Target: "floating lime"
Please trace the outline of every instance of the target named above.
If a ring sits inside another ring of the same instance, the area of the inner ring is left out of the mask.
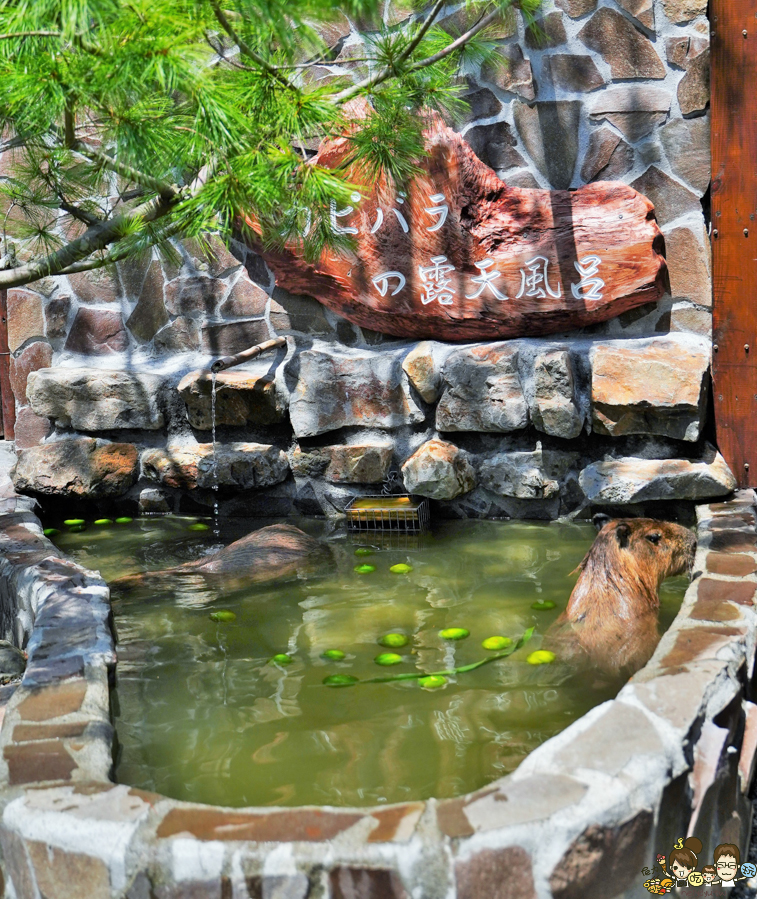
[[[270,661],[278,665],[289,665],[293,661],[291,657],[284,653],[280,653],[273,656]]]
[[[439,632],[441,638],[447,640],[461,640],[466,638],[471,634],[468,630],[464,628],[453,627],[444,629]]]
[[[534,665],[548,664],[554,661],[556,657],[555,654],[547,650],[538,650],[531,653],[527,658],[527,663]]]
[[[76,527],[80,526],[85,525],[85,520],[81,519],[68,519],[63,522],[66,527]]]
[[[189,525],[189,530],[194,531],[206,531],[210,529],[209,525],[203,522],[197,522]]]
[[[399,563],[390,567],[390,572],[396,574],[405,574],[409,573],[414,569],[410,565],[403,563]]]
[[[393,648],[400,648],[406,646],[409,642],[409,637],[400,633],[390,633],[383,636],[377,641],[380,645]]]
[[[555,608],[555,603],[550,600],[544,600],[540,601],[535,601],[530,607],[535,610],[542,611],[550,610]]]
[[[47,537],[53,537],[59,534],[61,532],[55,528],[45,528],[42,533]]]
[[[113,524],[113,520],[106,518],[102,518],[94,521],[95,526],[107,526]]]
[[[81,524],[79,525],[70,526],[69,529],[70,532],[81,532],[87,529],[85,524]]]
[[[211,620],[218,622],[231,622],[236,620],[236,614],[229,610],[219,610],[210,613]]]
[[[357,573],[362,574],[370,574],[376,570],[375,566],[365,563],[354,567],[354,571]]]
[[[132,522],[134,518],[127,516],[122,516],[115,519],[115,523],[120,524],[127,524]]]
[[[345,659],[346,655],[343,651],[336,649],[331,649],[324,651],[321,655],[323,658],[335,661],[340,661]]]
[[[487,650],[494,651],[502,650],[511,645],[513,641],[509,637],[499,636],[492,636],[482,641],[482,647]]]
[[[404,659],[399,654],[387,652],[379,654],[374,660],[378,665],[385,666],[390,666],[402,663]]]
[[[358,683],[358,678],[350,675],[342,674],[338,674],[334,675],[330,675],[325,678],[322,683],[328,686],[347,686]]]
[[[365,547],[359,547],[355,549],[354,554],[357,556],[368,556],[373,554],[373,550],[369,548]]]
[[[447,681],[446,677],[438,675],[431,675],[420,678],[418,682],[421,687],[425,689],[437,689],[446,685]]]

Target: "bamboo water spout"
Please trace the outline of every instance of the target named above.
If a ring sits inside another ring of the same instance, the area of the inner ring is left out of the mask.
[[[265,352],[282,346],[286,346],[286,337],[277,337],[272,339],[251,347],[236,354],[222,357],[218,359],[212,364],[210,370],[214,375],[225,370],[253,359]]]

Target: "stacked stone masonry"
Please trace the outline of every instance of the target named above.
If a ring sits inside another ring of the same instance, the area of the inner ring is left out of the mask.
[[[237,471],[242,445],[268,446],[288,452],[288,472],[278,465],[264,475],[227,475],[228,485],[268,490],[270,514],[298,509],[319,515],[339,512],[357,489],[405,466],[406,484],[422,482],[411,470],[429,441],[448,443],[467,474],[436,494],[445,515],[552,515],[576,509],[581,503],[674,498],[695,484],[693,496],[717,495],[729,486],[728,476],[706,445],[707,355],[711,330],[711,279],[706,197],[710,178],[708,101],[709,28],[704,0],[631,2],[564,0],[544,5],[535,31],[529,31],[519,10],[505,13],[492,34],[504,65],[468,70],[463,88],[470,107],[456,125],[482,160],[511,186],[571,189],[597,180],[622,180],[651,198],[665,239],[671,289],[662,299],[605,323],[547,341],[453,347],[423,341],[410,347],[350,324],[308,297],[294,296],[278,287],[263,260],[237,242],[177,243],[173,259],[151,254],[94,272],[44,279],[8,292],[12,384],[17,403],[16,446],[27,449],[74,437],[135,444],[141,451],[127,498],[136,503],[142,491],[170,490],[157,504],[176,509],[175,484],[194,483],[192,503],[206,503],[194,471],[210,440],[210,378],[206,373],[211,360],[277,335],[288,337],[290,348],[219,377],[215,415],[222,443],[233,442]],[[314,84],[343,75],[360,78],[360,66],[340,61],[360,56],[361,35],[377,30],[380,23],[342,19],[322,30],[333,59],[307,76]],[[469,25],[464,7],[449,5],[440,16],[441,25],[459,31]],[[384,20],[393,27],[413,15],[410,4],[388,2]],[[532,486],[510,493],[511,469],[524,466]],[[646,475],[632,479],[621,462],[644,457]],[[144,464],[146,450],[162,450],[174,464]],[[374,446],[392,447],[392,460],[377,459]],[[249,499],[250,515],[264,509],[260,495]],[[677,461],[669,470],[651,464],[665,459]],[[0,156],[0,175],[8,173],[10,160]],[[359,463],[362,446],[374,461]]]
[[[92,899],[230,899],[284,896],[299,899],[406,899],[412,895],[428,899],[569,899],[576,896],[641,896],[642,868],[653,864],[655,853],[686,832],[697,832],[709,856],[717,843],[727,841],[744,847],[750,828],[749,792],[757,743],[757,708],[751,701],[757,616],[757,498],[751,490],[698,509],[698,547],[692,579],[680,612],[650,661],[618,694],[533,752],[515,772],[468,796],[375,808],[227,809],[180,802],[111,781],[111,729],[108,684],[116,658],[110,626],[108,589],[97,573],[84,570],[64,558],[45,537],[25,498],[13,496],[6,478],[0,514],[0,588],[5,616],[2,633],[28,648],[27,673],[6,707],[0,735],[0,866],[6,894],[19,898],[86,896]]]

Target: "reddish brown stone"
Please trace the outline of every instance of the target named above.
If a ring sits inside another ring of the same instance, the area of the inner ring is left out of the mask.
[[[750,556],[742,554],[727,554],[715,552],[710,552],[706,558],[706,570],[713,574],[724,575],[736,577],[743,577],[757,572],[757,561]]]
[[[587,47],[599,53],[609,63],[613,79],[645,78],[660,79],[665,77],[665,68],[651,41],[624,16],[610,7],[602,7],[592,17],[579,33],[579,37]]]
[[[118,443],[105,445],[98,448],[92,456],[91,467],[91,473],[92,481],[98,485],[97,492],[102,495],[116,495],[124,492],[124,486],[133,483],[136,478],[138,455],[137,447],[133,444]]]
[[[440,830],[446,835],[453,838],[463,837],[472,835],[475,831],[464,812],[464,807],[469,802],[466,798],[440,801],[437,807],[437,820]]]
[[[270,335],[266,322],[262,319],[248,319],[220,324],[209,324],[202,327],[202,348],[204,352],[216,355],[224,355],[237,353],[269,339]]]
[[[330,840],[362,819],[360,814],[330,812],[314,809],[302,809],[264,814],[249,814],[223,811],[204,807],[184,808],[171,809],[157,828],[157,837],[162,839],[186,832],[202,840],[248,840],[264,842],[277,842],[294,841],[313,842]]]
[[[544,58],[543,69],[545,79],[555,87],[582,92],[590,92],[605,84],[605,80],[600,73],[593,59],[587,55],[555,54]]]
[[[264,315],[268,297],[264,290],[249,279],[247,275],[243,272],[220,307],[220,314],[224,317],[243,317]]]
[[[464,861],[457,861],[455,865],[455,875],[457,887],[457,899],[518,899],[537,899],[533,881],[531,857],[527,851],[520,847],[515,846],[497,850],[491,849],[480,850]]]
[[[165,303],[168,310],[172,315],[200,314],[211,315],[215,314],[217,304],[226,287],[224,283],[215,279],[198,276],[190,279],[173,281],[165,286]]]
[[[32,337],[45,337],[45,324],[43,311],[42,298],[37,294],[27,290],[9,289],[7,295],[7,318],[8,340],[10,351],[14,352]]]
[[[109,869],[100,858],[68,851],[36,841],[27,841],[26,846],[35,874],[40,896],[47,899],[111,899]]]
[[[698,583],[697,591],[698,599],[706,604],[711,605],[720,602],[732,602],[741,605],[751,605],[754,601],[757,584],[745,581],[725,581],[702,577]]]
[[[678,634],[673,648],[660,663],[661,667],[677,668],[699,660],[713,658],[718,649],[729,642],[730,638],[742,636],[742,631],[732,628],[699,627],[682,629]]]
[[[86,681],[82,678],[78,678],[33,691],[18,705],[17,710],[23,721],[46,721],[78,711],[81,707],[86,691]]]
[[[136,305],[127,322],[127,326],[134,336],[142,342],[149,342],[162,327],[168,323],[169,319],[163,297],[163,274],[158,261],[153,261],[149,268]]]
[[[675,218],[688,212],[701,212],[701,204],[698,197],[678,182],[671,178],[655,166],[650,166],[643,174],[632,183],[634,188],[647,196],[654,205],[656,218],[660,224],[664,225]]]
[[[52,347],[46,342],[39,341],[28,345],[19,353],[10,359],[10,375],[11,387],[15,397],[19,404],[26,404],[28,400],[26,393],[27,379],[30,372],[50,366],[52,359]]]
[[[184,881],[177,883],[160,884],[154,887],[152,891],[148,893],[136,894],[142,899],[148,896],[152,899],[232,899],[233,895],[231,881],[224,876],[217,880],[211,881]]]
[[[133,300],[139,297],[147,271],[151,264],[151,255],[148,253],[143,253],[138,256],[129,258],[122,262],[118,263],[117,267],[119,272],[123,292],[126,297]]]
[[[89,355],[104,355],[124,351],[128,346],[128,336],[120,312],[90,308],[80,308],[76,315],[65,345],[67,351]]]
[[[9,744],[4,747],[4,757],[8,764],[10,785],[50,781],[70,780],[72,772],[78,767],[66,750],[61,739],[20,744]]]
[[[399,876],[395,871],[362,867],[349,867],[343,866],[330,870],[331,899],[406,899],[407,895]]]
[[[36,415],[28,405],[17,410],[15,429],[15,450],[25,449],[39,445],[52,431],[52,425],[49,418]]]
[[[378,181],[354,211],[339,222],[359,229],[357,250],[337,256],[326,254],[311,265],[294,249],[261,251],[283,287],[292,292],[311,295],[355,324],[391,335],[459,341],[544,334],[602,321],[660,297],[663,288],[665,260],[652,246],[659,243],[659,232],[646,200],[621,183],[598,183],[572,191],[552,192],[509,187],[476,157],[466,141],[435,119],[425,133],[428,156],[424,173],[414,180],[402,208],[411,228],[407,235],[393,213],[392,190]],[[538,110],[518,105],[519,124],[537,146],[540,118],[548,119],[556,126],[540,136],[545,166],[552,150],[548,143],[558,132],[571,142],[577,133],[580,103],[542,103]],[[576,270],[564,260],[594,254],[602,256],[603,300],[590,303],[574,297],[570,288]],[[548,259],[552,290],[561,282],[560,296],[516,297],[521,290],[523,262],[536,256]],[[427,295],[428,286],[417,273],[439,255],[454,269],[444,306]],[[344,163],[352,147],[344,137],[322,144],[315,161],[328,169]],[[481,286],[478,264],[491,259],[498,274],[494,284],[501,295],[512,298],[506,303]],[[447,215],[443,227],[431,231],[442,215],[427,213],[430,195],[443,194]],[[406,280],[389,279],[381,296],[381,275],[390,271],[400,272]],[[383,213],[383,226],[371,233],[380,209]],[[345,175],[359,180],[359,175],[348,168]],[[564,179],[568,168],[562,165],[558,174]]]
[[[190,319],[179,317],[163,328],[155,335],[154,344],[160,350],[171,352],[182,352],[198,350],[200,343],[199,326]]]
[[[685,298],[702,306],[712,306],[712,286],[710,266],[710,251],[703,222],[696,224],[696,231],[688,227],[676,227],[665,232],[666,254],[670,279],[670,292],[673,297]]]
[[[615,828],[592,825],[572,844],[554,870],[550,878],[550,886],[554,899],[583,899],[604,894],[608,883],[612,883],[612,890],[618,895],[636,881],[646,856],[648,842],[654,818],[650,812],[643,812],[631,820]]]
[[[87,725],[87,721],[60,723],[62,724],[19,724],[15,726],[12,735],[13,742],[18,743],[42,740],[70,738],[82,735]]]
[[[132,444],[100,444],[92,438],[68,438],[36,447],[27,448],[19,454],[19,460],[13,476],[17,490],[35,494],[50,495],[99,497],[123,495],[136,480],[138,455],[136,446]]]
[[[380,810],[371,811],[371,816],[377,820],[378,824],[371,832],[367,842],[385,842],[393,840],[399,835],[401,839],[409,839],[410,833],[404,834],[402,824],[409,821],[413,830],[425,807],[424,803],[409,803]]]
[[[712,538],[710,549],[716,551],[724,553],[751,553],[757,551],[757,536],[741,531],[732,531],[714,532]]]
[[[685,35],[681,37],[673,37],[665,40],[666,53],[669,63],[680,68],[686,68],[691,60],[697,57],[708,48],[709,44],[708,38]]]
[[[709,49],[699,55],[690,62],[683,77],[679,83],[677,92],[682,114],[687,115],[704,110],[708,106],[710,95],[710,68]]]
[[[68,331],[67,324],[71,301],[70,297],[66,295],[60,295],[50,300],[45,308],[46,330],[48,338],[58,338],[66,336]]]
[[[69,275],[69,283],[81,302],[90,303],[115,302],[119,293],[116,279],[106,267],[100,269]]]
[[[755,518],[754,513],[750,512],[739,513],[741,514],[717,516],[709,523],[709,527],[713,532],[718,531],[738,529],[747,530],[755,527]]]

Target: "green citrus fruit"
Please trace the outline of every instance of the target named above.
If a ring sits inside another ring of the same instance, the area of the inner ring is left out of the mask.
[[[59,534],[61,532],[56,528],[45,528],[42,533],[47,537],[53,537]]]
[[[373,550],[369,548],[365,547],[359,547],[355,549],[354,554],[357,556],[368,556],[373,554]]]
[[[379,654],[374,660],[378,665],[385,666],[390,666],[402,663],[404,659],[399,654],[387,652]]]
[[[530,607],[535,610],[542,611],[550,610],[555,608],[555,603],[550,600],[544,600],[540,601],[535,601]]]
[[[127,524],[132,522],[133,518],[129,516],[122,516],[115,519],[116,524]]]
[[[206,531],[210,529],[209,525],[203,522],[197,522],[189,525],[189,530],[194,531]]]
[[[288,654],[280,653],[273,656],[270,661],[273,663],[280,665],[289,665],[293,660]]]
[[[509,637],[499,636],[492,636],[482,641],[482,647],[487,650],[494,651],[502,650],[511,645],[513,641]]]
[[[393,648],[400,648],[406,646],[409,642],[409,637],[400,633],[390,633],[383,636],[377,641],[380,645]]]
[[[418,682],[421,687],[425,689],[437,689],[447,684],[447,677],[436,675],[431,675],[420,678]]]
[[[547,650],[538,650],[531,653],[527,658],[527,663],[534,665],[548,664],[554,661],[556,657],[555,654]]]
[[[103,519],[98,519],[93,522],[97,526],[107,526],[113,524],[113,520],[106,518],[101,518]]]
[[[466,628],[453,627],[441,630],[439,634],[442,639],[455,641],[467,638],[471,634]]]
[[[231,622],[236,620],[236,614],[229,610],[219,610],[210,613],[211,620],[218,622]]]
[[[346,655],[343,651],[336,649],[331,649],[324,651],[321,655],[323,658],[336,661],[340,661],[345,659]]]
[[[414,569],[410,565],[403,563],[399,563],[390,567],[390,572],[396,574],[405,574],[409,573]]]
[[[63,522],[65,526],[70,527],[76,527],[85,525],[85,521],[82,519],[68,519]]]
[[[346,686],[358,683],[358,678],[350,675],[342,674],[338,674],[334,675],[330,675],[325,678],[322,683],[328,686]]]
[[[375,566],[365,563],[354,567],[354,571],[357,573],[362,574],[370,574],[376,570]]]

